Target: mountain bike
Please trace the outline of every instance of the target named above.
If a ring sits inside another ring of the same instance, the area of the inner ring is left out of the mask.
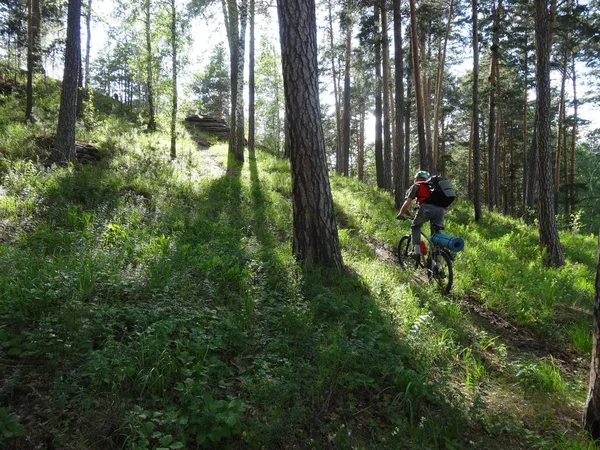
[[[452,288],[453,278],[453,267],[452,262],[454,258],[453,251],[435,244],[428,235],[421,230],[422,242],[426,242],[427,254],[418,256],[413,254],[413,246],[411,242],[412,238],[410,233],[401,237],[399,241],[397,250],[398,262],[403,269],[413,267],[416,272],[422,268],[426,271],[428,281],[435,282],[444,294],[448,294]],[[441,232],[444,227],[438,227],[432,224],[432,235]],[[409,218],[403,217],[404,220],[412,220]]]

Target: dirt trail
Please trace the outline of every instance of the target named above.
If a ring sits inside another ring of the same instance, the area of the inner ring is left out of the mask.
[[[488,309],[475,299],[468,296],[461,297],[455,296],[453,298],[458,301],[463,311],[471,315],[477,324],[491,335],[498,336],[512,353],[521,354],[525,353],[540,359],[552,356],[556,364],[561,368],[564,373],[577,377],[586,377],[589,369],[589,361],[581,354],[571,348],[565,343],[550,341],[546,340],[532,331],[516,326],[492,310]],[[379,258],[386,261],[397,263],[396,249],[388,245],[366,236],[367,243]],[[415,281],[420,282],[428,281],[423,277],[417,277]]]

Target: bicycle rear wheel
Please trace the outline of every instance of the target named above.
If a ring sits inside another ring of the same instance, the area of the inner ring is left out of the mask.
[[[448,294],[452,288],[453,278],[453,271],[452,260],[449,254],[443,249],[441,249],[436,252],[431,252],[426,262],[427,273],[429,281],[435,281],[438,286],[444,294]]]
[[[411,248],[411,235],[402,236],[399,242],[397,250],[397,254],[399,265],[404,269],[408,268],[411,262],[412,262],[414,266],[414,259],[408,255]]]

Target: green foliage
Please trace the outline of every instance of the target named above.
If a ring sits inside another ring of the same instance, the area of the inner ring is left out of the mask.
[[[12,413],[11,413],[9,408],[0,407],[0,442],[13,437],[22,436],[25,432],[24,428],[19,422],[18,418]]]
[[[536,230],[519,221],[486,212],[481,224],[472,224],[469,205],[459,202],[449,211],[446,232],[463,237],[468,245],[455,261],[457,288],[453,297],[445,297],[395,264],[394,246],[409,224],[396,222],[392,196],[346,177],[331,176],[333,195],[346,271],[340,275],[324,269],[305,272],[291,255],[292,211],[289,163],[270,152],[257,151],[257,158],[227,174],[227,145],[200,151],[185,137],[179,141],[180,159],[170,162],[168,135],[144,133],[134,124],[98,113],[96,126],[79,133],[100,147],[102,160],[98,165],[43,168],[28,156],[40,151],[27,145],[45,126],[20,127],[7,120],[1,125],[14,132],[0,165],[0,351],[8,364],[0,398],[9,407],[0,411],[15,430],[5,440],[20,444],[20,430],[32,441],[41,442],[52,432],[57,446],[90,448],[102,438],[107,446],[122,448],[267,448],[294,445],[309,448],[501,448],[506,437],[518,448],[586,447],[587,441],[573,431],[569,421],[525,412],[534,407],[553,413],[563,410],[566,397],[579,409],[584,393],[583,378],[563,369],[558,360],[534,358],[507,338],[506,330],[471,314],[465,304],[477,305],[542,340],[589,352],[595,238],[565,231],[561,234],[567,255],[567,267],[549,270],[541,265]],[[519,412],[507,410],[501,394],[522,400]],[[40,394],[27,402],[18,393],[34,388]],[[36,429],[19,429],[18,422],[39,424]],[[0,118],[10,116],[0,107]],[[541,403],[531,406],[529,396]]]

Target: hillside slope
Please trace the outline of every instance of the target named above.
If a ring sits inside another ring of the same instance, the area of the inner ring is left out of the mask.
[[[1,443],[9,448],[111,449],[116,448],[282,448],[389,449],[472,448],[477,449],[590,448],[579,424],[585,393],[590,338],[595,237],[567,233],[561,234],[569,263],[560,270],[541,266],[535,228],[495,214],[485,214],[481,224],[473,224],[467,203],[457,204],[448,214],[446,233],[463,237],[468,245],[455,261],[456,287],[449,298],[394,263],[394,245],[409,225],[397,223],[391,197],[352,179],[331,176],[346,272],[340,275],[324,270],[305,272],[291,256],[291,190],[288,162],[261,151],[242,167],[228,165],[225,145],[199,151],[191,140],[181,140],[178,161],[169,160],[167,136],[146,135],[113,119],[86,133],[86,139],[100,147],[102,158],[97,165],[45,169],[33,161],[36,148],[18,146],[36,131],[13,123],[1,124],[5,136],[14,136],[14,144],[5,144],[0,162],[0,399]]]

